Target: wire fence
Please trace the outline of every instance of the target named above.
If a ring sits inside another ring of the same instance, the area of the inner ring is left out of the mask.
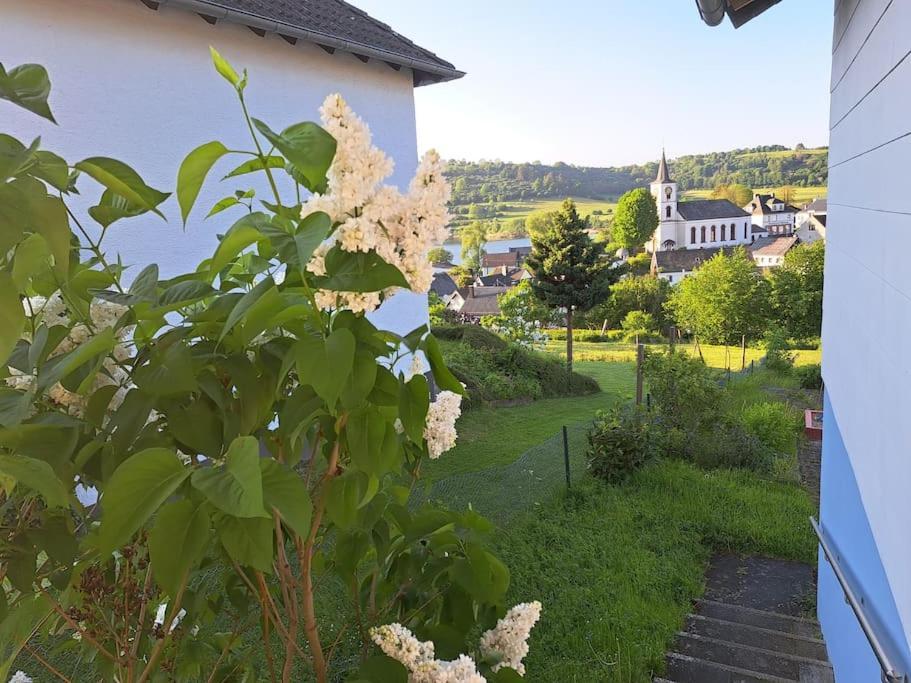
[[[417,507],[426,502],[441,504],[453,510],[465,509],[469,506],[496,524],[502,526],[521,514],[549,500],[567,486],[563,434],[558,432],[547,440],[529,449],[513,462],[472,472],[456,474],[436,481],[425,489],[415,489],[410,500],[410,506]],[[574,482],[586,472],[587,433],[592,421],[586,420],[567,427],[568,460],[570,477]]]

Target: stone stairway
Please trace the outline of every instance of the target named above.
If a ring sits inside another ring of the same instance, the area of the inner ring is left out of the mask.
[[[696,602],[666,657],[666,672],[663,678],[654,678],[655,683],[756,683],[765,682],[834,683],[834,678],[817,622],[801,614],[801,603],[813,582],[812,568],[800,564],[753,557],[721,556],[714,559],[708,573],[706,597]]]

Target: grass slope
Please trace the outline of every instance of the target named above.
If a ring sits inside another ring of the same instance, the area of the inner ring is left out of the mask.
[[[803,204],[811,202],[816,198],[825,198],[827,195],[827,186],[792,186],[793,193],[790,202],[794,206],[801,208]],[[710,199],[712,194],[713,190],[709,189],[700,189],[696,190],[688,190],[683,193],[683,199]],[[757,188],[752,191],[759,193],[769,194],[773,192],[779,192],[780,188]]]

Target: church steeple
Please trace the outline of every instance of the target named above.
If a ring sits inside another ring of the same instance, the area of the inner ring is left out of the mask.
[[[655,182],[664,184],[673,182],[670,177],[664,149],[662,149],[662,154]]]

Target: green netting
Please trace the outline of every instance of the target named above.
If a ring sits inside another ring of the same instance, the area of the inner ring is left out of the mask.
[[[423,489],[415,489],[409,504],[416,507],[425,502],[439,504],[453,510],[462,510],[469,506],[498,525],[503,526],[518,514],[525,512],[550,499],[558,492],[566,489],[566,481],[562,432],[558,432],[550,438],[528,450],[512,463],[472,472],[457,474],[437,481]],[[568,427],[569,458],[571,479],[576,480],[585,473],[586,434],[591,423],[584,421]]]

